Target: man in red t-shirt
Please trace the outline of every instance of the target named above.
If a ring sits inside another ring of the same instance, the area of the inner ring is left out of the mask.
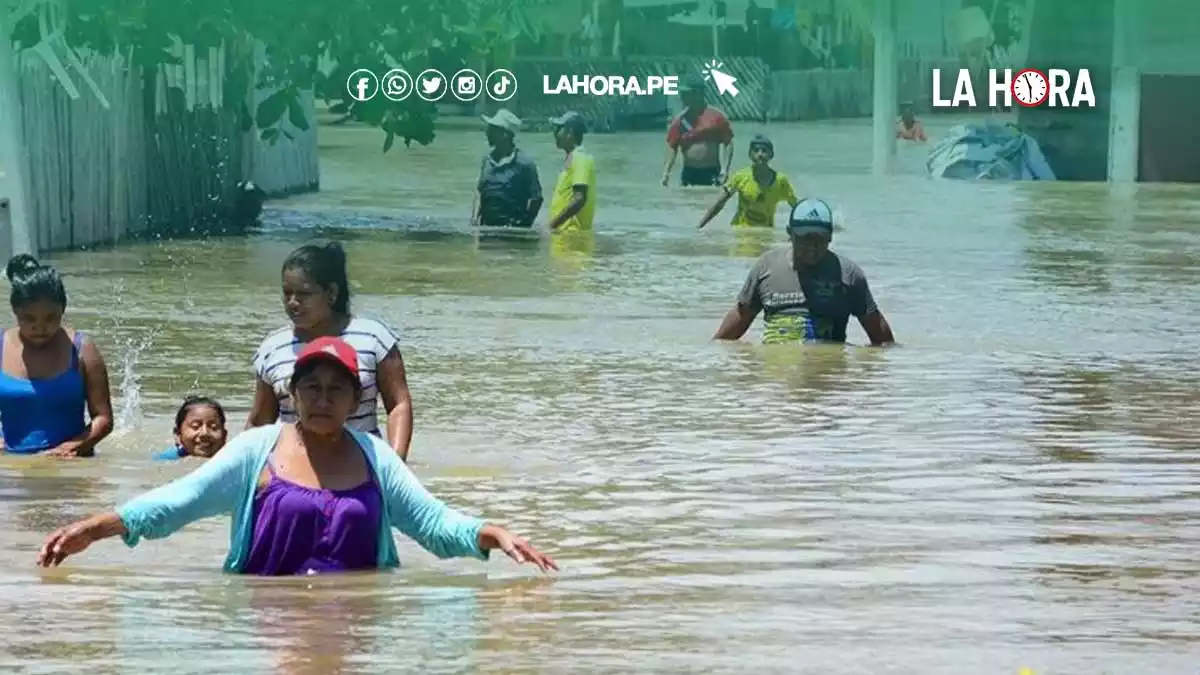
[[[680,84],[680,98],[686,108],[670,122],[667,134],[667,154],[662,180],[664,186],[668,185],[671,173],[678,155],[682,151],[684,159],[681,174],[681,184],[685,186],[696,185],[722,185],[729,172],[733,154],[733,131],[729,121],[722,112],[706,105],[704,79],[694,75]]]

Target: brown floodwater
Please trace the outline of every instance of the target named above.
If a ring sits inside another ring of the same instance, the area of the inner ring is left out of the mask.
[[[1018,673],[1195,673],[1198,656],[1200,393],[1200,192],[1194,188],[932,182],[919,174],[924,151],[904,147],[896,177],[869,177],[870,133],[865,121],[766,126],[798,191],[830,200],[845,217],[834,247],[862,265],[903,346],[889,350],[713,344],[709,339],[758,252],[784,243],[782,231],[736,236],[726,226],[733,207],[703,232],[694,228],[714,192],[659,187],[660,135],[589,136],[586,143],[598,158],[600,207],[594,240],[477,242],[466,229],[483,131],[447,130],[432,145],[380,154],[381,133],[360,128],[323,128],[323,192],[269,204],[262,232],[242,238],[154,242],[52,257],[67,276],[70,321],[94,335],[108,360],[118,412],[117,430],[90,461],[0,456],[0,673],[745,673]],[[316,233],[341,239],[349,252],[357,311],[386,320],[400,332],[415,402],[414,471],[451,505],[511,525],[559,558],[563,573],[547,579],[507,561],[440,561],[403,540],[401,572],[280,580],[240,578],[219,572],[229,538],[226,518],[196,523],[163,542],[103,542],[51,572],[34,568],[36,550],[49,530],[178,476],[192,465],[149,461],[169,440],[170,416],[185,393],[218,395],[241,428],[252,392],[251,354],[266,332],[283,324],[277,269],[288,250]],[[537,157],[547,189],[562,163],[547,134],[525,134],[520,143]],[[740,139],[762,129],[741,123]]]

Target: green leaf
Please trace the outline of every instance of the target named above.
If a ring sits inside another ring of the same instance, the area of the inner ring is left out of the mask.
[[[283,136],[287,138],[289,141],[294,140],[294,136],[286,130],[284,129],[280,129],[281,132]]]
[[[279,129],[274,127],[262,130],[260,137],[263,141],[273,144],[277,142],[279,135]]]
[[[293,95],[288,102],[289,120],[294,127],[302,131],[307,131],[310,127],[304,110],[301,104],[298,96]]]
[[[330,113],[335,114],[343,115],[349,112],[350,107],[347,103],[343,102],[338,102],[330,105],[328,109]]]
[[[271,94],[258,105],[255,120],[258,127],[264,129],[276,125],[281,119],[289,103],[291,92],[285,89],[280,89]]]
[[[41,36],[39,24],[36,14],[32,14],[25,17],[12,28],[11,37],[12,41],[17,45],[19,49],[25,49],[32,48],[41,41]]]

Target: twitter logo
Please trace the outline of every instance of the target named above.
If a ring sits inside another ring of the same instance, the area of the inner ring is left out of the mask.
[[[419,74],[417,81],[418,85],[417,90],[418,97],[430,102],[434,102],[439,100],[446,94],[448,89],[447,80],[441,72],[434,69],[428,69]]]

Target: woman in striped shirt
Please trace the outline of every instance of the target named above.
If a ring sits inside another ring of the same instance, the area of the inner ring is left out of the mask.
[[[336,336],[350,344],[357,351],[362,389],[359,404],[346,423],[347,427],[381,436],[377,418],[378,402],[382,399],[387,419],[387,442],[407,462],[413,427],[412,407],[405,369],[395,333],[379,321],[355,316],[350,313],[350,295],[345,252],[338,243],[304,245],[292,252],[282,265],[283,304],[292,323],[266,336],[255,355],[254,364],[257,378],[254,402],[246,428],[272,424],[278,421],[288,423],[296,421],[296,412],[288,387],[297,355],[308,342],[323,336]]]

